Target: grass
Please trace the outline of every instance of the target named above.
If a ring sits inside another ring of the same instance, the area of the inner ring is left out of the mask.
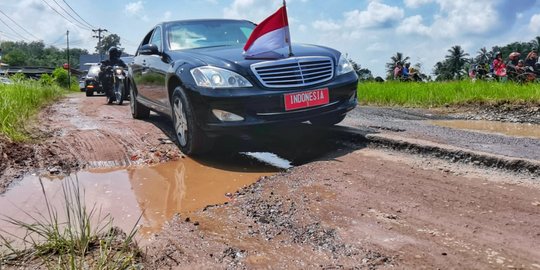
[[[359,102],[363,104],[385,106],[426,107],[439,107],[451,105],[473,104],[516,103],[527,103],[540,104],[540,84],[528,84],[522,85],[509,82],[505,83],[477,81],[475,82],[467,81],[437,82],[421,83],[388,81],[383,83],[372,82],[360,83],[358,87],[358,92]]]
[[[27,140],[29,137],[25,129],[28,122],[33,116],[37,114],[42,107],[63,96],[67,91],[54,84],[49,85],[40,83],[39,81],[25,80],[21,80],[9,85],[5,84],[0,84],[0,133],[4,134],[12,140],[21,141]]]
[[[58,210],[51,204],[40,179],[43,194],[45,198],[47,210],[45,213],[38,213],[34,214],[21,210],[32,222],[26,222],[7,217],[5,221],[19,229],[25,232],[23,237],[0,229],[0,270],[2,265],[29,268],[66,269],[139,269],[140,252],[133,238],[136,232],[136,224],[128,235],[113,227],[110,215],[102,216],[95,206],[90,209],[86,207],[84,200],[84,191],[81,192],[78,182],[70,179],[65,181],[62,186],[64,219],[60,220]],[[17,248],[16,245],[22,245],[22,248]],[[8,240],[9,236],[15,240]]]

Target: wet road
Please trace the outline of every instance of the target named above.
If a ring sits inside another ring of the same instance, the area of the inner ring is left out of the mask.
[[[540,161],[540,125],[534,124],[524,124],[477,121],[472,120],[468,121],[456,119],[446,115],[438,115],[419,110],[367,107],[361,106],[351,112],[341,125],[362,129],[367,133],[393,134],[401,137],[421,140],[473,150],[503,156]]]

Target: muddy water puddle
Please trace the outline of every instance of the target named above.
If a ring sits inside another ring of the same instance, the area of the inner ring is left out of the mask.
[[[492,133],[497,133],[511,136],[526,137],[540,139],[540,125],[533,124],[513,123],[491,121],[471,120],[439,120],[435,121],[430,121],[428,122],[434,125],[452,128],[477,131]]]
[[[64,179],[48,179],[42,178],[43,187],[48,199],[62,217],[64,209],[64,195],[62,189],[67,181],[74,181],[84,190],[86,204],[89,209],[94,206],[104,214],[109,213],[114,219],[114,225],[119,227],[129,232],[142,214],[139,230],[144,236],[159,231],[165,222],[171,219],[177,213],[183,216],[193,211],[201,209],[208,205],[221,204],[229,201],[229,195],[244,187],[253,183],[263,176],[271,175],[278,171],[277,167],[264,165],[272,161],[258,162],[244,155],[241,162],[232,162],[217,165],[210,162],[203,163],[187,158],[178,161],[143,167],[132,167],[116,169],[101,169],[85,171]],[[38,176],[28,176],[2,195],[0,195],[0,215],[28,222],[33,222],[24,212],[37,216],[41,213],[46,213],[46,203]],[[10,229],[10,225],[0,219],[0,228]],[[242,163],[249,163],[249,167],[243,167]]]

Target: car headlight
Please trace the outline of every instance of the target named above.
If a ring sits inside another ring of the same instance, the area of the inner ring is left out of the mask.
[[[354,70],[351,64],[346,58],[343,54],[342,54],[339,59],[337,69],[337,75],[342,75],[351,72],[355,71]]]
[[[209,66],[204,66],[200,67],[194,68],[190,71],[197,85],[201,87],[214,88],[227,88],[248,87],[252,87],[252,84],[242,76],[234,72],[225,69]]]

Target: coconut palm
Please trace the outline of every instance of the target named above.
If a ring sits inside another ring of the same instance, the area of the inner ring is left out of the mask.
[[[535,37],[530,43],[532,48],[533,49],[537,49],[535,50],[540,51],[540,36]]]
[[[447,69],[451,78],[455,79],[459,79],[464,74],[467,72],[464,70],[465,65],[469,60],[467,59],[468,53],[465,53],[463,49],[459,45],[455,45],[448,50],[450,54],[445,56],[445,60]]]
[[[476,63],[489,63],[492,57],[492,53],[487,50],[486,47],[482,47],[484,48],[480,48],[475,59]]]
[[[388,78],[392,78],[394,69],[399,61],[400,62],[404,64],[404,63],[410,59],[408,56],[404,57],[403,53],[399,52],[397,52],[396,55],[392,56],[390,59],[391,61],[387,63],[386,64],[387,74]]]

